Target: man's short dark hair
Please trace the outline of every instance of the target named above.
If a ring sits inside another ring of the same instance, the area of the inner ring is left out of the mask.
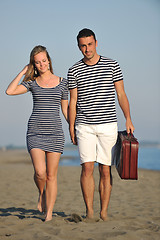
[[[79,38],[87,37],[91,36],[95,37],[94,38],[96,42],[96,37],[94,32],[92,30],[85,28],[83,29],[79,32],[77,36],[77,41],[79,45]]]

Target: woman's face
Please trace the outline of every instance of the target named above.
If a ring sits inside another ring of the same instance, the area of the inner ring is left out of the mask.
[[[40,75],[41,74],[42,74],[46,72],[47,70],[48,72],[49,66],[49,62],[47,57],[46,52],[41,52],[39,53],[34,56],[34,60],[35,66],[37,69]]]

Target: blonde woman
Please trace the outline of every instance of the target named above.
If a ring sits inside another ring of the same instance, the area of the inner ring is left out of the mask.
[[[54,75],[52,65],[51,59],[45,47],[43,46],[37,46],[31,51],[30,58],[30,62],[17,76],[9,85],[6,91],[6,95],[17,95],[27,93],[29,90],[33,96],[33,110],[28,122],[27,138],[27,147],[31,157],[35,173],[34,174],[34,180],[39,192],[38,208],[40,212],[45,212],[45,221],[48,221],[52,219],[52,213],[57,194],[57,174],[59,161],[64,145],[64,134],[62,129],[62,125],[60,117],[60,107],[61,105],[62,112],[66,120],[68,121],[68,84],[66,79]],[[20,83],[21,79],[24,75],[24,80]]]

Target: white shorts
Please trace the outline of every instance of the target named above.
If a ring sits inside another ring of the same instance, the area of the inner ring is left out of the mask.
[[[86,162],[96,162],[101,164],[110,166],[114,164],[112,160],[112,149],[116,142],[117,138],[117,133],[118,129],[117,127],[117,123],[108,123],[104,124],[98,124],[94,125],[86,124],[80,124],[76,125],[76,133],[81,164],[85,163]]]

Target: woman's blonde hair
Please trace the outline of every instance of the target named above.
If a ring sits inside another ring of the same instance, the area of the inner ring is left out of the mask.
[[[23,80],[24,81],[26,81],[35,80],[39,75],[38,71],[36,69],[34,60],[34,56],[41,52],[46,52],[47,57],[49,62],[49,65],[51,73],[53,73],[53,71],[51,59],[49,55],[47,49],[46,51],[46,47],[39,45],[37,46],[35,46],[31,52],[30,55],[30,61],[28,67],[28,69]]]

